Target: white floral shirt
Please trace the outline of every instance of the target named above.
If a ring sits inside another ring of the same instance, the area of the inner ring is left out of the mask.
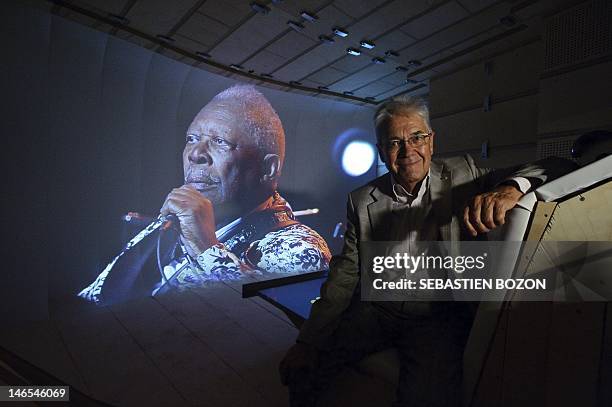
[[[260,239],[251,243],[245,251],[238,256],[231,252],[222,244],[214,245],[199,255],[196,264],[190,264],[189,260],[185,255],[163,268],[164,273],[171,284],[181,287],[201,286],[205,281],[216,281],[237,280],[242,278],[246,275],[262,275],[276,273],[299,273],[319,271],[328,268],[331,254],[325,241],[317,232],[305,225],[298,223],[278,230],[269,232]]]

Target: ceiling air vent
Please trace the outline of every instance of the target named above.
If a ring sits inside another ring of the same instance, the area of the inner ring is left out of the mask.
[[[558,137],[545,139],[541,139],[538,143],[538,159],[541,159],[553,156],[562,158],[571,159],[571,149],[574,142],[578,136],[565,136],[563,137]]]
[[[544,34],[545,48],[544,71],[550,71],[567,67],[612,53],[612,30],[611,26],[612,14],[612,2],[605,0],[594,0],[571,8],[549,18],[545,21]]]

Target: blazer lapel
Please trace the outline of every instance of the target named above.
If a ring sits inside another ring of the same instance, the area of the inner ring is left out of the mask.
[[[458,240],[459,236],[454,236],[452,224],[454,218],[452,212],[452,191],[451,184],[452,174],[451,169],[441,163],[431,161],[430,186],[430,191],[432,210],[433,216],[439,227],[440,236],[442,241],[450,241],[453,237]]]
[[[386,176],[379,178],[379,182],[375,184],[370,194],[373,200],[367,207],[370,224],[370,235],[367,240],[386,240],[384,232],[390,228],[384,226],[391,222],[393,199],[391,195],[391,181],[389,172]]]

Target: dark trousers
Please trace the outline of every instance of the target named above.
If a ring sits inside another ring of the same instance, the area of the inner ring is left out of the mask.
[[[329,348],[320,351],[318,368],[312,372],[304,372],[289,384],[291,407],[315,406],[318,396],[327,389],[333,377],[347,366],[357,362],[369,354],[392,346],[398,349],[400,368],[399,379],[394,406],[456,407],[461,405],[463,353],[473,318],[472,304],[443,302],[431,303],[423,302],[403,303],[378,303],[356,302],[347,310],[335,332]]]

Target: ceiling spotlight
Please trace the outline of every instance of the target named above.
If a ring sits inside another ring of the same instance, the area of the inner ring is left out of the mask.
[[[399,57],[399,53],[393,50],[387,50],[385,53],[386,56]]]
[[[363,39],[360,43],[360,46],[367,49],[373,49],[375,46],[375,44],[371,42],[364,40]]]
[[[252,74],[256,71],[253,69],[252,69],[248,70],[249,75],[250,74]]]
[[[415,67],[417,67],[421,65],[422,63],[420,61],[416,60],[410,60],[409,62],[408,60],[408,65]]]
[[[413,79],[407,78],[406,78],[405,82],[408,84],[415,84],[419,82]]]
[[[503,17],[498,21],[503,25],[509,27],[511,27],[515,25],[517,21],[515,17],[511,15],[508,15]]]
[[[256,12],[262,14],[266,15],[267,14],[272,10],[267,6],[257,2],[252,2],[250,5],[251,9]]]
[[[160,40],[166,43],[173,43],[175,40],[172,38],[168,36],[164,35],[157,35],[156,37]]]
[[[347,52],[349,55],[358,56],[361,54],[361,51],[358,50],[354,48],[347,48]]]
[[[297,86],[301,86],[302,84],[301,82],[297,81],[290,81],[289,84],[292,85]]]
[[[318,37],[323,43],[328,44],[332,44],[335,42],[334,39],[326,35],[323,35],[323,34]]]
[[[301,14],[300,14],[303,19],[310,22],[314,22],[319,19],[317,15],[309,13],[305,11],[302,11]]]
[[[354,93],[350,91],[344,91],[343,94],[350,96],[354,95]]]
[[[348,36],[349,35],[348,31],[338,27],[335,27],[332,29],[334,34],[338,36],[343,38]]]
[[[321,90],[329,90],[329,88],[325,86],[318,86],[318,89]]]
[[[364,99],[368,100],[373,101],[377,98],[370,96],[369,96]]]
[[[408,71],[408,68],[407,68],[403,66],[398,66],[395,68],[397,71],[404,72]]]
[[[207,59],[211,58],[211,55],[209,53],[205,52],[196,52],[196,56],[197,55],[203,58]]]
[[[232,68],[236,70],[242,70],[245,68],[240,65],[236,64],[232,64],[231,63],[230,68]]]
[[[376,64],[382,64],[386,63],[386,60],[382,58],[378,57],[376,57],[372,59],[372,62]]]
[[[109,19],[119,24],[123,25],[127,25],[131,22],[128,19],[122,16],[115,14],[111,13],[107,13],[109,14],[107,15]]]
[[[298,22],[293,21],[289,21],[288,20],[287,25],[296,31],[301,31],[305,28],[304,25]]]

